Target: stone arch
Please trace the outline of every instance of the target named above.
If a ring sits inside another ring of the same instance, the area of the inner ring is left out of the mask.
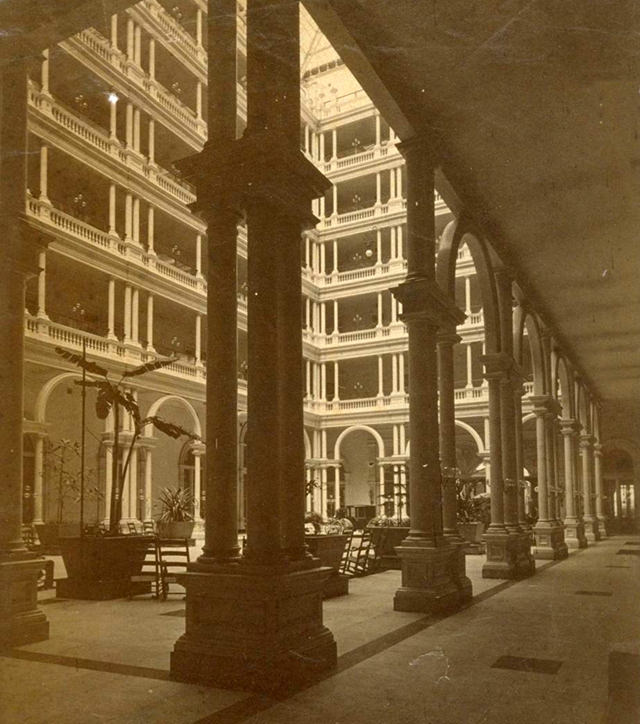
[[[376,441],[378,449],[378,457],[381,458],[385,457],[384,450],[384,442],[379,432],[367,425],[359,424],[355,425],[352,425],[341,432],[336,440],[334,447],[334,460],[340,460],[340,447],[343,440],[349,433],[356,431],[363,431],[372,435]]]
[[[303,429],[304,446],[305,454],[305,458],[308,459],[312,457],[312,448],[310,439],[307,430]]]
[[[455,299],[455,272],[459,248],[465,243],[469,249],[475,266],[482,301],[486,349],[489,354],[500,351],[500,336],[498,306],[490,247],[475,232],[469,220],[462,216],[448,223],[443,233],[436,260],[436,279],[440,287],[451,299]]]
[[[455,426],[467,432],[468,432],[476,444],[479,455],[485,451],[482,438],[478,432],[470,425],[461,420],[455,419]],[[405,455],[409,457],[410,451],[410,440],[408,440],[405,447]]]
[[[533,374],[533,387],[535,395],[544,395],[547,393],[545,376],[544,371],[544,354],[540,327],[537,318],[532,313],[524,308],[521,315],[518,320],[518,334],[514,342],[514,355],[517,363],[522,367],[523,363],[524,346],[523,343],[524,331],[526,330],[531,354]]]
[[[560,393],[559,400],[562,406],[562,414],[565,419],[575,419],[575,408],[573,396],[572,374],[569,366],[563,354],[557,353],[554,366],[553,377],[555,381],[552,386],[555,392],[559,384]]]
[[[38,394],[34,407],[34,418],[36,422],[41,423],[46,422],[46,407],[51,394],[58,385],[66,380],[72,379],[76,379],[80,380],[82,377],[80,372],[65,372],[57,375],[46,382],[43,386]]]
[[[456,419],[455,422],[456,427],[458,427],[468,432],[473,439],[477,446],[478,455],[485,451],[483,442],[482,438],[478,432],[470,425],[460,420]]]
[[[171,401],[177,401],[182,404],[190,415],[194,424],[194,434],[201,438],[201,424],[197,414],[192,404],[184,398],[177,395],[166,395],[153,402],[148,411],[146,416],[152,416],[156,415],[161,406],[166,402]],[[152,435],[152,429],[149,425],[145,431],[145,435],[150,436]]]
[[[609,438],[602,443],[604,453],[610,452],[617,449],[626,452],[631,457],[634,467],[634,471],[640,471],[640,446],[630,440],[623,438]]]
[[[586,435],[590,435],[592,432],[590,410],[590,401],[588,392],[584,384],[578,381],[576,386],[577,388],[576,413],[578,421],[582,426],[582,434]]]

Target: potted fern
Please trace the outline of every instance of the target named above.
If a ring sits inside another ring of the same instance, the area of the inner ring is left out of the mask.
[[[160,514],[157,520],[157,530],[160,538],[171,539],[190,539],[195,523],[192,515],[193,505],[193,496],[188,489],[178,487],[174,488],[166,487],[161,492],[159,498]]]

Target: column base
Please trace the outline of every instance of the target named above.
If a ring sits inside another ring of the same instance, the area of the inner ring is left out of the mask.
[[[535,537],[535,545],[533,549],[533,555],[535,559],[542,560],[558,560],[567,558],[568,554],[568,547],[564,540],[564,534],[563,527],[551,521],[537,522],[533,529]]]
[[[427,613],[443,612],[455,609],[472,597],[472,587],[465,570],[465,556],[463,546],[446,544],[440,547],[428,546],[415,541],[407,540],[395,548],[401,563],[402,577],[402,586],[396,592],[394,598],[394,610]]]
[[[483,578],[500,579],[520,579],[535,574],[535,562],[531,552],[531,543],[530,534],[525,531],[502,532],[489,530],[483,536],[483,540],[486,546],[486,561],[483,566],[482,573]]]
[[[179,580],[186,589],[186,631],[175,643],[170,662],[171,676],[175,680],[200,683],[224,688],[256,691],[273,695],[294,689],[336,665],[337,657],[336,644],[332,634],[322,623],[322,607],[323,585],[332,572],[331,568],[314,568],[303,570],[288,570],[266,566],[254,567],[242,564],[210,567],[195,563]]]
[[[45,640],[49,638],[49,623],[45,615],[37,606],[37,583],[39,574],[42,568],[42,558],[36,558],[29,554],[21,555],[16,553],[15,557],[9,556],[0,561],[0,647],[11,647]]]
[[[591,543],[596,542],[601,540],[601,533],[599,527],[599,522],[597,518],[593,517],[584,517],[584,524],[585,536],[588,542]]]
[[[584,524],[580,521],[574,518],[575,519],[566,519],[564,523],[564,539],[568,549],[579,549],[587,547],[588,543],[585,535]]]

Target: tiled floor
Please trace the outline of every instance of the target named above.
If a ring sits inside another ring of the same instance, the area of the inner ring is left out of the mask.
[[[180,594],[163,603],[143,598],[105,602],[51,601],[43,605],[51,624],[51,640],[0,654],[0,721],[4,724],[113,722],[191,724],[230,724],[234,722],[328,724],[385,722],[438,724],[543,723],[601,724],[607,705],[609,652],[640,653],[640,562],[633,551],[640,548],[640,540],[627,536],[604,541],[560,563],[541,565],[535,577],[515,583],[481,579],[482,557],[468,557],[468,570],[476,596],[471,607],[439,621],[416,614],[393,612],[391,603],[400,575],[394,571],[351,581],[351,595],[325,602],[325,621],[338,642],[339,668],[326,679],[283,701],[275,702],[263,697],[173,682],[168,679],[169,651],[184,628],[184,618],[173,614],[185,606]]]

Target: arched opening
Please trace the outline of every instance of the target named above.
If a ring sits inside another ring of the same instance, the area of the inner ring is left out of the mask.
[[[612,448],[605,452],[603,458],[604,505],[611,527],[615,532],[628,533],[635,530],[638,513],[638,485],[636,480],[633,460],[628,451],[618,448]]]
[[[338,485],[327,487],[327,514],[333,517],[338,509],[345,509],[348,516],[357,520],[374,517],[379,506],[384,502],[385,494],[384,477],[381,481],[379,461],[383,454],[383,444],[379,434],[371,428],[363,426],[346,429],[338,438],[335,445],[335,459],[341,462],[337,469],[339,477]]]

